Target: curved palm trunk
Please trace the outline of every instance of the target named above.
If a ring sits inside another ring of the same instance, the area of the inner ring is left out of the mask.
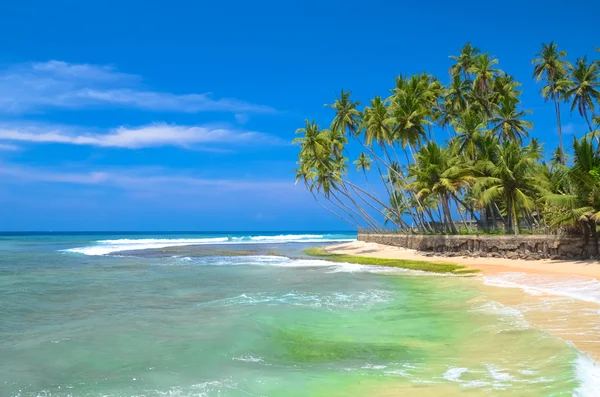
[[[354,199],[351,195],[347,188],[346,189],[345,183],[341,183],[343,188],[342,194],[347,197],[358,210],[362,215],[362,217],[370,223],[375,229],[376,230],[381,229],[381,228],[376,220],[372,218],[372,216],[362,209]],[[361,196],[357,194],[362,200],[368,204],[368,202]]]
[[[351,218],[355,220],[360,225],[360,221],[359,223],[354,216],[355,215],[363,222],[369,226],[367,227],[369,227],[376,231],[379,227],[376,225],[372,224],[366,219],[358,212],[351,207],[344,203],[335,193],[331,192],[330,195],[334,197],[337,202],[339,203],[338,208],[342,209],[341,208],[340,206],[344,207],[347,210],[345,210]],[[331,202],[335,205],[337,204],[331,200]]]
[[[376,161],[376,163],[380,176],[388,194],[391,198],[392,195],[388,185],[385,181],[383,174],[379,165],[379,162],[389,170],[397,174],[403,181],[405,180],[404,176],[400,174],[394,170],[379,156],[370,148],[361,141],[357,139],[363,148],[373,155]],[[415,196],[418,204],[423,211],[423,207],[421,203],[419,198]],[[418,221],[413,215],[413,219],[417,224]],[[409,192],[410,196],[413,194]],[[433,229],[430,230],[433,231]]]
[[[337,213],[319,201],[313,190],[308,188],[308,185],[307,188],[310,192],[314,200],[323,208],[334,215],[338,218],[345,222],[349,224],[350,226],[355,227],[358,229],[360,225],[354,223],[342,216]]]

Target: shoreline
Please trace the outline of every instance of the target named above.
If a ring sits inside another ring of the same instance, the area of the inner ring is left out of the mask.
[[[520,259],[462,257],[447,257],[427,256],[422,252],[393,246],[357,241],[348,243],[330,245],[324,248],[327,253],[365,257],[462,265],[471,270],[477,270],[480,277],[470,277],[478,288],[488,297],[508,307],[508,313],[517,313],[533,325],[569,343],[582,353],[595,361],[595,365],[600,371],[600,317],[600,306],[600,261],[539,260],[531,261]]]
[[[482,274],[487,275],[510,272],[517,272],[531,274],[550,274],[588,277],[600,279],[600,262],[593,260],[537,260],[533,261],[520,259],[488,258],[427,256],[424,252],[398,247],[359,241],[330,245],[323,248],[328,252],[334,254],[342,254],[383,259],[391,259],[462,265],[471,270],[479,270]]]

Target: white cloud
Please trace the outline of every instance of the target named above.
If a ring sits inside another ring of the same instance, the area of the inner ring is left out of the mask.
[[[231,144],[235,145],[260,143],[261,144],[280,144],[280,139],[263,133],[250,131],[241,131],[223,127],[201,126],[187,126],[164,124],[152,124],[138,127],[120,127],[111,130],[106,133],[92,133],[66,127],[42,127],[32,128],[12,127],[0,128],[0,140],[40,143],[52,143],[121,148],[141,148],[166,146],[189,147],[194,147],[198,145]]]
[[[269,106],[253,104],[230,98],[213,99],[209,93],[197,93],[179,94],[142,89],[140,76],[122,73],[109,66],[86,64],[72,64],[60,61],[49,61],[42,63],[34,63],[22,64],[0,71],[0,112],[24,113],[49,108],[80,108],[92,106],[110,106],[134,108],[146,110],[195,113],[199,112],[268,113],[276,113],[275,109]]]
[[[65,171],[64,166],[60,171],[52,169],[30,167],[7,164],[0,164],[0,180],[11,179],[23,183],[39,182],[76,184],[81,185],[112,186],[126,190],[139,192],[143,191],[164,193],[178,190],[185,191],[194,188],[207,189],[205,188],[233,191],[245,191],[250,190],[263,191],[267,193],[284,189],[293,189],[293,180],[285,181],[232,179],[206,178],[197,177],[183,171],[178,171],[158,169],[117,169]]]

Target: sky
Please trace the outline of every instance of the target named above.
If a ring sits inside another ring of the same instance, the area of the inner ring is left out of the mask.
[[[451,59],[467,41],[498,58],[500,67],[523,83],[523,106],[535,112],[528,118],[536,124],[533,133],[551,149],[557,145],[554,109],[540,98],[530,62],[543,42],[556,41],[572,61],[585,54],[595,58],[594,46],[600,46],[597,22],[600,4],[592,1],[505,1],[500,3],[465,1],[457,5],[445,1],[415,2],[391,1],[186,1],[121,0],[89,1],[5,0],[0,15],[0,231],[165,230],[227,231],[242,230],[345,230],[349,227],[319,207],[294,179],[297,148],[290,143],[306,118],[327,126],[334,115],[322,105],[333,102],[341,89],[351,90],[355,98],[365,103],[375,95],[387,96],[396,75],[428,71],[447,83]],[[586,131],[584,120],[564,109],[563,119],[566,144]]]

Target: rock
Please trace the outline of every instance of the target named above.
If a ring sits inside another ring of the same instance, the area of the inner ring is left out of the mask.
[[[506,252],[505,257],[508,259],[517,259],[519,258],[519,254],[517,252],[509,251],[510,252]]]

